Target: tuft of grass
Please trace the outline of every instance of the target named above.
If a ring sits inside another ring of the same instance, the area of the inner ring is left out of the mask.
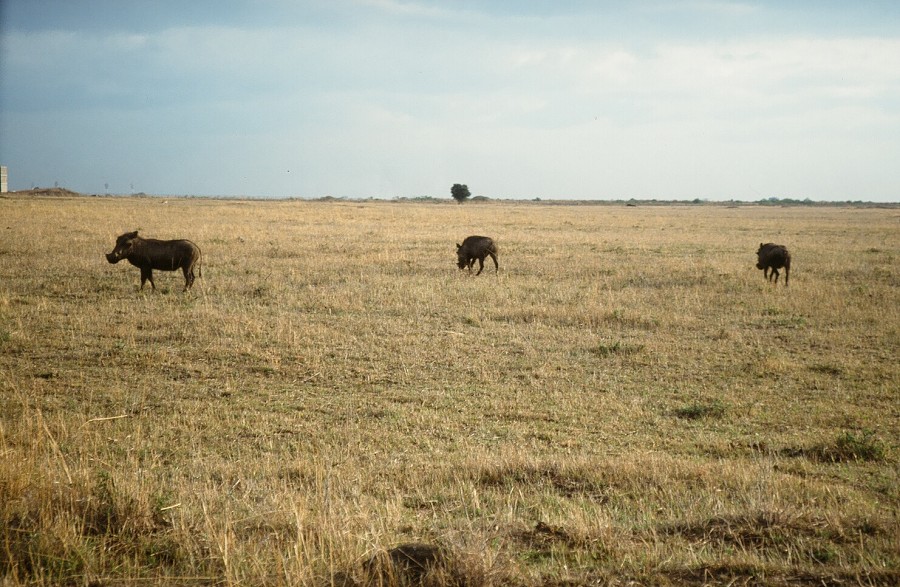
[[[886,446],[871,430],[864,430],[860,432],[845,431],[830,441],[817,443],[807,448],[788,448],[781,451],[782,455],[794,457],[805,457],[815,461],[828,463],[867,462],[885,462],[887,455]]]
[[[885,448],[883,443],[872,430],[864,430],[859,432],[847,431],[840,434],[831,444],[817,446],[816,451],[822,460],[834,462],[863,461],[878,462],[885,459]]]
[[[838,365],[828,364],[815,364],[810,367],[810,370],[814,372],[834,376],[841,376],[844,372],[844,368]]]
[[[674,415],[679,418],[691,420],[706,418],[718,418],[724,416],[726,412],[726,407],[719,399],[706,402],[696,402],[688,404],[674,411]]]
[[[615,355],[622,355],[622,356],[635,354],[641,352],[644,348],[643,344],[625,342],[617,340],[611,343],[602,343],[590,348],[590,352],[600,357],[607,357]]]

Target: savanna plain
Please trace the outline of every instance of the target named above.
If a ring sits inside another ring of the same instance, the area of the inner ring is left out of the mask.
[[[900,209],[699,205],[559,205],[543,202],[288,201],[88,197],[38,198],[13,195],[0,199],[0,585],[424,585],[441,586],[716,585],[900,585]],[[201,276],[187,293],[180,273],[155,272],[156,290],[139,290],[139,270],[105,262],[117,235],[138,228],[145,237],[191,239],[203,249]],[[478,277],[456,268],[455,244],[471,233],[492,236],[499,245],[500,273],[489,263]],[[787,245],[794,258],[789,286],[769,284],[755,267],[757,246],[769,241]]]

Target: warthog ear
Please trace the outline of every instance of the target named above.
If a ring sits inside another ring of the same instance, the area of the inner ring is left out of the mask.
[[[456,243],[457,250],[458,249],[462,248],[460,247],[462,246],[458,243]]]

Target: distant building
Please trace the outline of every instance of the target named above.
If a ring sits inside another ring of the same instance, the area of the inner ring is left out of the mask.
[[[8,193],[8,177],[7,166],[0,166],[0,193]]]

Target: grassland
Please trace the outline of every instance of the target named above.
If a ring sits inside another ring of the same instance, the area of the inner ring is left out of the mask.
[[[900,210],[693,206],[564,206],[530,203],[310,202],[135,198],[9,198],[0,199],[0,585],[353,585],[410,582],[399,566],[393,576],[379,553],[404,542],[437,545],[447,560],[419,579],[429,585],[895,585],[900,583],[900,310]],[[180,273],[157,273],[157,291],[138,291],[138,269],[104,261],[118,234],[136,228],[156,238],[191,238],[203,248],[202,276],[186,295]],[[501,272],[472,277],[455,269],[455,244],[468,234],[489,234],[499,242]],[[770,285],[753,265],[761,241],[784,242],[795,256],[790,288]]]

